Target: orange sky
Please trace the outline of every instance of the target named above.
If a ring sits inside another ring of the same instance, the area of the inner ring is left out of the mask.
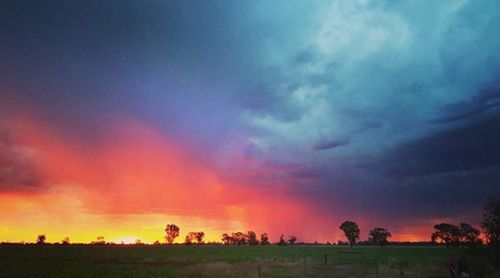
[[[166,136],[143,124],[127,119],[113,122],[100,137],[99,143],[86,144],[84,140],[72,140],[70,136],[63,136],[46,125],[25,117],[6,121],[10,137],[23,157],[29,158],[42,184],[30,190],[0,192],[0,241],[34,241],[38,233],[46,234],[49,242],[59,241],[68,236],[72,242],[90,242],[98,236],[104,236],[106,240],[117,242],[132,242],[139,238],[144,242],[163,240],[165,224],[176,223],[181,229],[181,236],[176,241],[181,243],[185,233],[203,230],[208,241],[218,241],[223,232],[254,230],[258,233],[269,232],[273,241],[281,234],[296,234],[300,240],[310,241],[333,242],[343,238],[337,227],[341,220],[338,216],[325,214],[306,200],[287,194],[286,184],[273,184],[272,188],[260,185],[238,184],[237,177],[255,174],[236,172],[230,181],[219,178],[213,161],[174,142]],[[399,235],[395,234],[393,239],[406,240],[427,240],[428,231],[420,231],[422,236],[404,232]],[[252,166],[253,161],[234,157],[232,163],[246,163],[245,167],[239,167],[250,171],[275,171]],[[369,224],[358,216],[361,226]]]
[[[188,232],[205,231],[208,240],[219,240],[222,233],[252,230],[259,234],[267,231],[274,242],[282,235],[296,234],[298,241],[336,242],[345,239],[338,227],[345,221],[355,221],[361,228],[361,240],[366,240],[371,229],[381,227],[390,230],[393,240],[430,240],[434,225],[444,222],[457,225],[464,221],[479,229],[486,201],[500,196],[500,70],[499,1],[401,1],[388,5],[374,1],[247,1],[244,5],[223,1],[120,1],[120,5],[107,1],[8,1],[1,1],[0,96],[0,241],[34,241],[41,232],[52,242],[68,237],[74,242],[89,242],[103,235],[107,241],[162,240],[167,223],[179,224],[182,239]]]

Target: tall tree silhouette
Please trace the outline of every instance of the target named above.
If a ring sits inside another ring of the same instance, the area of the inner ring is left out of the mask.
[[[233,244],[233,239],[229,234],[225,233],[222,236],[222,242],[227,245],[229,244]]]
[[[205,233],[202,231],[198,232],[195,233],[195,238],[198,244],[202,244],[203,242],[204,237]]]
[[[165,230],[166,234],[165,238],[167,243],[170,244],[172,244],[176,237],[177,238],[179,236],[180,230],[178,226],[174,224],[168,224]]]
[[[461,232],[459,227],[455,225],[447,223],[441,223],[434,226],[435,231],[431,236],[431,240],[434,242],[443,243],[448,247],[452,245],[457,245],[458,243],[459,245]]]
[[[257,236],[255,232],[251,231],[248,231],[247,234],[247,240],[249,245],[258,245],[259,243],[258,239],[257,241]]]
[[[495,199],[490,199],[487,203],[484,209],[483,214],[483,221],[481,225],[484,230],[489,244],[495,247],[500,247],[500,198]]]
[[[237,233],[232,233],[231,237],[233,240],[233,244],[242,245],[247,243],[247,235],[241,232],[235,232]]]
[[[287,245],[286,240],[285,242],[284,236],[285,235],[281,234],[279,242],[278,241],[277,245],[282,246]]]
[[[358,226],[355,222],[351,221],[344,221],[339,228],[343,231],[351,247],[354,245],[359,238],[360,234],[360,230]]]
[[[392,236],[390,232],[387,230],[386,229],[377,227],[377,228],[372,229],[369,233],[369,236],[368,241],[374,244],[376,244],[382,247],[388,243],[388,238]]]
[[[479,234],[480,236],[480,231],[469,224],[465,223],[460,223],[460,242],[467,245],[480,243]]]

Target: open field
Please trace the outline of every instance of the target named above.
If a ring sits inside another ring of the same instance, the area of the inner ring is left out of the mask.
[[[389,247],[385,248],[371,247],[307,246],[280,247],[275,246],[120,246],[48,245],[44,246],[28,245],[0,245],[0,277],[260,277],[412,277],[449,277],[447,266],[448,256],[460,252],[460,248],[422,247]]]

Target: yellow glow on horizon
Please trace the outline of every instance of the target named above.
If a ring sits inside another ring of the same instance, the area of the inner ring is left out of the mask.
[[[186,234],[195,231],[205,231],[205,241],[220,241],[221,234],[242,227],[241,223],[235,222],[228,226],[222,221],[209,220],[198,217],[189,217],[177,215],[169,215],[156,213],[140,214],[101,214],[88,212],[79,202],[67,194],[57,193],[50,193],[45,195],[27,196],[0,195],[0,203],[9,203],[9,210],[0,210],[0,241],[9,242],[35,242],[38,234],[44,234],[47,238],[47,242],[54,243],[69,237],[71,243],[89,243],[96,240],[101,235],[106,242],[122,243],[134,243],[138,239],[143,243],[165,242],[165,225],[173,222],[180,227],[180,236],[176,238],[175,243],[182,243]],[[65,197],[57,196],[59,194]]]
[[[18,145],[29,151],[41,182],[38,186],[0,193],[0,241],[19,242],[35,242],[38,234],[44,234],[50,243],[59,242],[68,237],[71,243],[89,243],[102,236],[106,242],[133,243],[138,239],[144,243],[165,242],[165,225],[173,223],[180,227],[180,236],[173,242],[182,243],[187,233],[203,231],[205,235],[204,242],[220,241],[223,233],[254,231],[258,234],[268,232],[272,241],[278,240],[280,234],[294,234],[302,241],[333,242],[344,239],[337,227],[344,216],[328,214],[312,200],[289,192],[285,181],[281,184],[272,184],[272,191],[264,184],[257,186],[250,186],[240,181],[262,175],[280,173],[283,169],[271,166],[260,167],[247,157],[232,157],[231,161],[241,169],[224,178],[220,176],[213,161],[200,159],[200,154],[170,139],[153,128],[131,121],[121,121],[110,126],[102,138],[107,139],[94,146],[77,144],[49,127],[32,119],[17,120],[12,122],[12,135]],[[415,232],[414,227],[392,239],[418,239],[414,234],[427,235],[431,224]]]

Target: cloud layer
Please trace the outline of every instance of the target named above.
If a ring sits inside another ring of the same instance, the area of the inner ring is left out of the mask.
[[[122,212],[168,213],[183,206],[184,200],[157,195],[163,190],[168,192],[167,180],[179,178],[179,195],[198,196],[183,186],[196,188],[212,202],[249,209],[248,204],[253,201],[260,205],[258,213],[263,220],[270,210],[303,209],[316,216],[319,229],[325,235],[343,218],[356,219],[368,227],[376,222],[411,238],[411,224],[420,233],[439,220],[478,222],[482,205],[487,198],[499,195],[500,119],[500,40],[496,34],[500,25],[499,4],[494,1],[321,1],[310,3],[299,1],[198,2],[194,1],[147,2],[127,1],[90,2],[84,5],[56,1],[44,3],[8,1],[0,5],[5,14],[0,29],[5,38],[0,55],[0,116],[5,119],[0,127],[0,191],[4,194],[20,194],[77,188],[82,191],[82,207],[108,213],[120,211],[114,203],[129,203],[131,209]],[[236,217],[241,221],[275,231],[280,230],[279,217],[253,222]],[[283,226],[292,227],[292,217],[284,217]],[[175,178],[166,173],[165,167],[175,169]],[[265,196],[263,200],[250,198],[247,194]],[[232,189],[241,193],[220,197]],[[241,215],[241,210],[233,209],[234,215]],[[281,201],[271,206],[273,198]]]

